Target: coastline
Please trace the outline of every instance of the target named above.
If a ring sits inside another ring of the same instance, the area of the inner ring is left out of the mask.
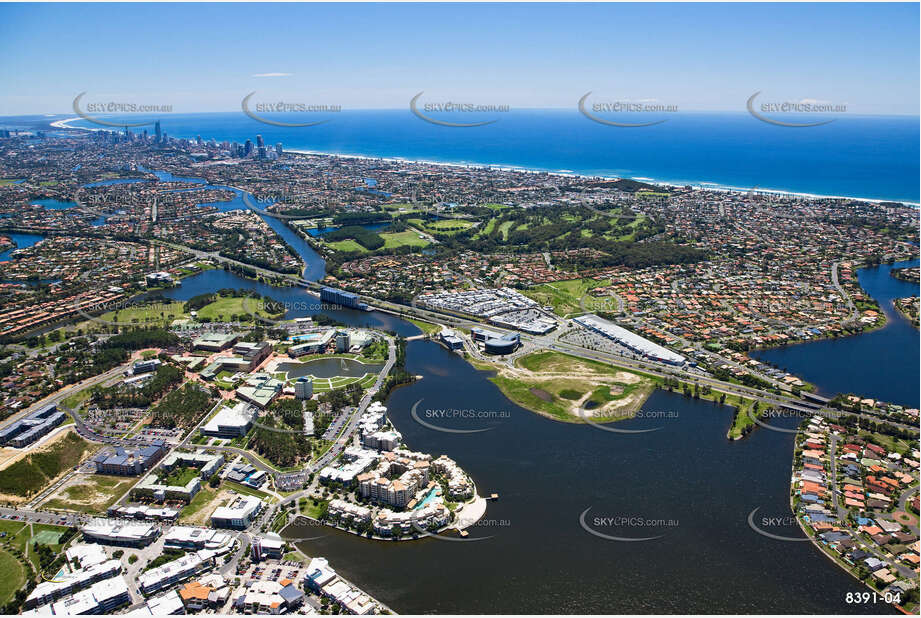
[[[759,195],[808,199],[852,200],[867,203],[900,203],[909,207],[921,209],[921,202],[876,198],[820,194],[759,186],[749,187],[741,187],[702,180],[687,181],[650,178],[645,176],[629,177],[610,175],[597,175],[578,173],[567,170],[549,170],[523,167],[516,165],[496,163],[468,163],[437,161],[399,157],[387,157],[362,154],[350,154],[294,148],[289,148],[285,152],[305,155],[334,157],[344,159],[366,160],[434,166],[463,169],[490,169],[498,171],[511,171],[528,174],[587,179],[617,180],[626,179],[662,186],[689,186],[695,190],[719,193],[751,193]],[[78,116],[51,122],[50,126],[57,129],[96,131],[113,131],[113,128],[94,128],[69,125],[82,119]],[[192,139],[187,136],[180,139]]]

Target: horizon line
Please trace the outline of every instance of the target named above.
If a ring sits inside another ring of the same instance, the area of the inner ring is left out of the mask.
[[[155,116],[165,119],[184,115],[207,114],[244,113],[239,109],[227,109],[223,110],[137,113],[137,114],[99,113],[98,117],[151,117]],[[849,112],[825,112],[815,114],[816,117],[830,115],[837,118],[856,117],[896,117],[921,118],[921,112],[914,113],[908,112],[892,112],[888,113],[876,112],[853,113]],[[690,109],[670,112],[659,112],[671,116],[686,114],[749,114],[747,109]],[[318,115],[360,111],[412,111],[408,105],[399,107],[349,107],[343,106],[339,112],[311,112]],[[15,113],[0,114],[0,118],[73,116],[76,121],[81,117],[71,112],[47,112]],[[510,110],[504,114],[516,111],[580,112],[577,106],[555,107],[535,107],[531,106],[519,107],[510,106]],[[788,115],[801,115],[801,112],[784,112]],[[280,112],[284,114],[300,113],[298,112]],[[477,114],[488,114],[490,111],[484,111]],[[632,112],[620,112],[625,115]],[[270,112],[274,114],[279,112]]]

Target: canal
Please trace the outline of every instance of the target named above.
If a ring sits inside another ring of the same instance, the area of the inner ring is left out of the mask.
[[[840,393],[854,393],[909,407],[919,408],[918,376],[920,371],[918,350],[921,338],[917,329],[894,308],[893,299],[919,295],[919,285],[899,280],[891,276],[891,269],[919,265],[919,260],[914,260],[858,270],[858,279],[863,289],[878,302],[887,319],[887,324],[881,329],[848,337],[822,340],[755,352],[750,355],[757,359],[768,362],[805,379],[814,384],[820,394],[830,396]]]

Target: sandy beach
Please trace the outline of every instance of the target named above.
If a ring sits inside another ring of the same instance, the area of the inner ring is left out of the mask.
[[[604,180],[633,180],[659,186],[689,186],[696,190],[720,193],[747,193],[790,198],[851,200],[869,203],[893,202],[893,200],[854,197],[839,195],[825,195],[801,192],[794,192],[766,187],[740,187],[724,185],[707,181],[677,181],[657,179],[646,177],[628,177],[580,174],[567,170],[551,171],[525,168],[501,164],[445,162],[397,157],[384,157],[360,154],[349,154],[290,148],[285,152],[305,155],[333,157],[344,159],[369,160],[418,165],[426,165],[460,169],[489,169],[538,175]],[[70,123],[80,120],[79,116],[51,122],[51,126],[60,129],[99,131],[109,131],[113,129],[71,126]],[[901,201],[902,204],[919,207],[921,203]],[[183,137],[180,139],[192,139],[192,137]]]

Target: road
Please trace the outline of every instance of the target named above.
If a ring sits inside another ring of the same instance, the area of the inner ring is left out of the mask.
[[[379,374],[373,386],[366,391],[355,411],[351,416],[345,428],[331,447],[318,459],[312,462],[305,471],[309,474],[313,474],[334,461],[350,442],[357,428],[359,420],[374,397],[380,390],[396,361],[396,341],[388,336],[388,358],[382,370]],[[265,510],[259,521],[251,529],[258,530],[264,523],[273,521],[278,509],[291,503],[295,503],[302,497],[309,495],[310,486],[283,498],[273,505]]]
[[[359,420],[375,395],[379,392],[396,361],[396,344],[393,338],[388,337],[388,359],[371,388],[367,389],[358,406],[347,423],[343,431],[333,445],[317,460],[308,467],[308,472],[313,473],[323,468],[336,458],[346,446],[357,428]]]
[[[837,463],[836,459],[837,443],[837,435],[834,433],[830,433],[830,443],[829,447],[830,457],[831,481],[833,501],[833,505],[836,515],[840,521],[846,521],[847,511],[839,503],[839,498],[837,484]]]
[[[632,358],[591,350],[557,340],[549,335],[540,336],[520,333],[522,341],[529,342],[540,348],[555,350],[578,357],[599,361],[615,366],[636,370],[659,377],[678,378],[685,381],[710,386],[712,390],[729,395],[735,395],[809,414],[818,414],[832,420],[839,420],[840,412],[820,407],[816,402],[792,395],[778,394],[717,379],[700,372],[637,358]],[[445,323],[453,327],[483,327],[485,323],[456,315],[443,313],[362,297],[368,302],[374,302],[374,308],[403,317],[415,317],[436,323]],[[904,430],[917,428],[876,416],[846,412],[859,418],[877,423],[886,423]],[[517,333],[517,331],[490,324],[489,329],[497,332]]]
[[[52,403],[61,406],[61,402],[65,399],[83,390],[97,385],[122,374],[132,365],[133,359],[127,363],[116,367],[96,376],[89,378],[77,383],[67,386],[35,403],[24,410],[7,418],[0,426],[5,426],[44,406]]]
[[[851,313],[847,321],[856,321],[858,317],[858,312],[856,307],[851,298],[840,284],[838,274],[839,262],[835,261],[831,267],[831,277],[833,286],[835,287],[839,294],[846,302]]]

